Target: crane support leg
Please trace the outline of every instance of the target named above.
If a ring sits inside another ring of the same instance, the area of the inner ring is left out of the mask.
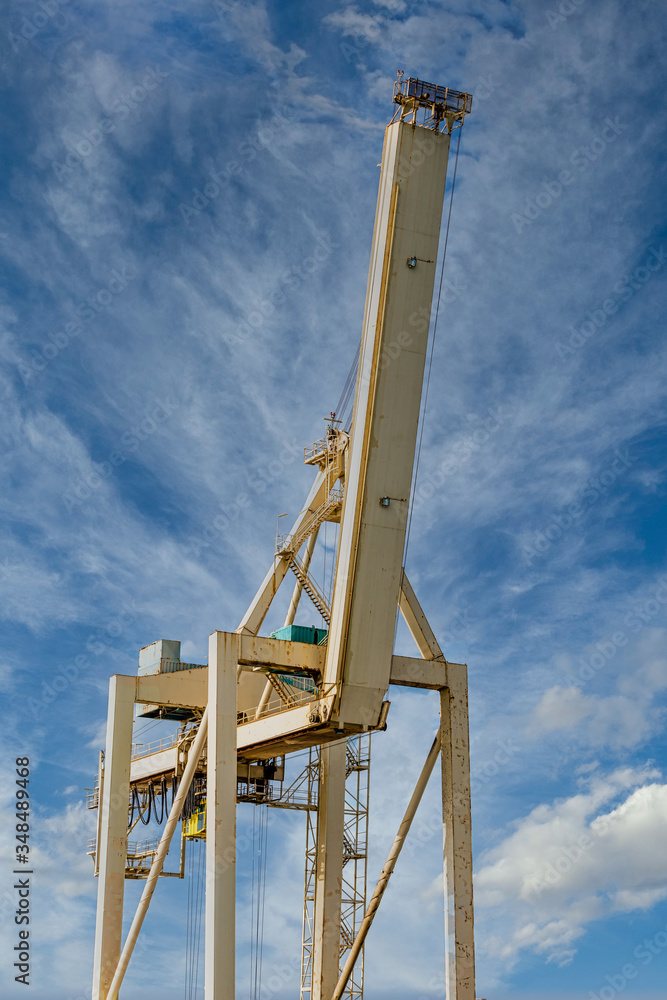
[[[430,777],[440,752],[440,737],[438,734],[433,743],[387,859],[357,935],[332,995],[332,1000],[341,1000],[344,991],[358,957],[363,947],[365,940],[390,879]],[[446,1000],[451,1000],[449,993]]]
[[[185,798],[193,779],[196,768],[206,740],[207,730],[207,711],[205,711],[194,742],[188,754],[188,761],[171,808],[157,852],[154,858],[117,967],[109,991],[108,1000],[118,1000],[120,989],[131,958],[140,931],[158,881],[163,869],[164,863],[185,802]]]
[[[451,671],[447,687],[440,692],[441,706],[442,790],[443,804],[445,916],[446,976],[446,1000],[475,1000],[475,978],[471,818],[467,670],[462,664]]]
[[[235,906],[236,884],[236,790],[237,768],[237,671],[239,656],[239,637],[237,633],[218,632],[211,634],[209,642],[209,661],[207,783],[206,895],[205,910],[205,1000],[235,1000]]]
[[[330,1000],[339,977],[340,940],[346,764],[346,741],[342,741],[321,748],[314,913],[313,966],[311,1000]]]
[[[100,825],[101,835],[98,847],[99,876],[94,954],[92,1000],[106,1000],[113,976],[121,956],[123,907],[127,844],[127,832],[130,768],[136,677],[115,675],[110,680],[104,775],[100,808]]]

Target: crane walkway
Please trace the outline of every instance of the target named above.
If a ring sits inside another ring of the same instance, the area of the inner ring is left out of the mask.
[[[297,532],[278,536],[276,552],[277,555],[296,555],[305,540],[326,520],[335,520],[340,513],[344,492],[342,488],[332,488],[323,504],[303,521]]]
[[[315,606],[328,625],[331,621],[331,612],[328,600],[317,585],[309,575],[295,551],[290,554],[290,567]]]

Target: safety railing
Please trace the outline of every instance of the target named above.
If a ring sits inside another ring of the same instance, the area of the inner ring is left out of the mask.
[[[128,859],[143,858],[156,852],[158,848],[160,839],[158,836],[144,841],[127,842],[127,855]],[[97,848],[97,844],[96,837],[88,841],[86,854],[95,855]]]
[[[158,740],[146,744],[140,743],[134,743],[132,746],[132,752],[131,759],[135,760],[163,750],[169,749],[176,745],[181,738],[181,734],[176,734],[169,737],[164,737]]]
[[[307,704],[317,702],[334,692],[335,685],[329,685],[328,687],[313,691],[293,689],[294,697],[292,702],[288,705],[281,703],[267,706],[260,716],[261,720]],[[237,713],[237,725],[241,726],[255,721],[257,707]]]

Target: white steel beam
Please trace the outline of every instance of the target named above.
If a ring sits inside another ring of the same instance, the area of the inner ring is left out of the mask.
[[[365,940],[392,874],[415,815],[440,751],[440,733],[435,739],[430,750],[414,791],[383,869],[356,938],[351,949],[332,995],[332,1000],[340,1000],[363,947]],[[448,992],[446,1000],[454,1000]]]
[[[327,737],[321,726],[322,738],[308,739],[307,735],[317,723],[312,721],[313,717],[319,717],[323,722],[330,717],[333,703],[333,694],[280,712],[257,720],[253,720],[238,726],[238,752],[249,757],[251,752],[262,756],[272,756],[290,752],[298,748],[334,738],[333,731],[329,726]]]
[[[449,687],[441,692],[442,799],[443,807],[445,911],[446,980],[447,1000],[475,1000],[475,976],[472,854],[467,670],[462,664],[459,669],[450,671]]]
[[[97,857],[99,869],[92,996],[92,1000],[106,1000],[113,976],[121,956],[124,888],[126,861],[130,768],[135,686],[136,677],[115,675],[110,678],[104,773],[100,791],[100,838],[97,844]]]
[[[411,489],[450,137],[398,121],[386,129],[368,285],[336,573],[325,683],[343,683],[337,715],[341,726],[352,724],[375,725],[389,683],[409,499]]]
[[[301,670],[323,671],[326,653],[326,648],[308,643],[296,642],[289,642],[279,639],[261,636],[239,635],[239,665],[252,668],[264,666],[279,667],[282,671]]]
[[[403,570],[401,586],[399,597],[399,607],[405,621],[422,656],[425,660],[444,659],[441,649],[424,613],[404,570]]]
[[[157,674],[140,675],[135,678],[136,683],[135,702],[165,706],[176,706],[192,708],[205,708],[208,695],[208,683],[207,668],[203,666],[186,670]]]
[[[317,832],[311,1000],[329,1000],[339,978],[340,937],[341,933],[341,906],[344,830],[346,764],[346,740],[321,748]]]
[[[206,900],[205,905],[205,1000],[235,1000],[235,905],[236,883],[236,793],[237,771],[237,668],[239,652],[239,634],[216,631],[209,638],[209,670],[207,776]]]
[[[284,624],[284,628],[293,624],[303,589],[303,582],[297,578]],[[261,698],[256,710],[255,718],[259,719],[268,705],[275,688],[270,679],[267,679]],[[319,529],[319,525],[309,537],[302,566],[304,573],[308,573],[309,568],[317,539]]]
[[[449,664],[443,660],[426,660],[415,657],[393,655],[391,663],[390,683],[399,686],[439,690],[447,686],[448,670]]]
[[[131,782],[145,780],[171,772],[178,774],[178,746],[173,747],[140,757],[131,762],[130,778]]]
[[[187,764],[176,795],[172,803],[171,809],[145,884],[140,900],[109,990],[108,1000],[118,1000],[119,991],[158,880],[162,872],[167,854],[184,805],[186,796],[193,779],[206,740],[208,711],[205,709],[197,734],[188,754]]]
[[[289,569],[290,555],[274,556],[273,565],[267,574],[236,631],[245,634],[256,635],[260,628],[273,599],[286,575]],[[297,517],[291,529],[290,534],[295,535],[305,520],[313,514],[326,498],[327,478],[325,472],[319,471],[306,501],[306,505]]]

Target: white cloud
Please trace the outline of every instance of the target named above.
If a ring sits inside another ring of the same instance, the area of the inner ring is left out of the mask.
[[[225,8],[221,18],[222,25],[226,20],[232,25],[235,40],[241,42],[247,55],[257,60],[262,69],[270,74],[287,79],[293,77],[295,68],[307,58],[307,53],[299,46],[292,42],[288,50],[283,50],[273,42],[273,32],[265,0],[258,0],[254,3],[230,4]]]
[[[487,952],[508,970],[525,950],[532,951],[560,964],[570,962],[576,951],[576,943],[590,923],[610,914],[649,908],[667,897],[667,841],[663,835],[667,817],[667,785],[659,782],[660,773],[648,767],[620,769],[604,777],[595,774],[579,781],[581,790],[572,797],[536,807],[529,815],[515,823],[513,832],[481,856],[475,884],[481,938],[487,941]],[[492,928],[502,914],[505,929],[502,935]]]
[[[12,689],[15,682],[14,672],[11,666],[5,663],[0,663],[0,691],[6,692]]]
[[[608,638],[585,650],[576,664],[564,656],[559,665],[568,674],[569,686],[556,685],[548,688],[532,713],[529,730],[532,735],[547,734],[562,730],[572,734],[579,741],[596,746],[632,747],[645,740],[661,726],[665,714],[659,699],[667,687],[667,657],[664,652],[666,635],[664,629],[646,628],[635,645],[628,646],[627,633],[619,630],[613,634],[623,642],[621,647]],[[596,690],[602,682],[611,693],[599,694]],[[605,678],[605,672],[611,672],[611,678]]]

